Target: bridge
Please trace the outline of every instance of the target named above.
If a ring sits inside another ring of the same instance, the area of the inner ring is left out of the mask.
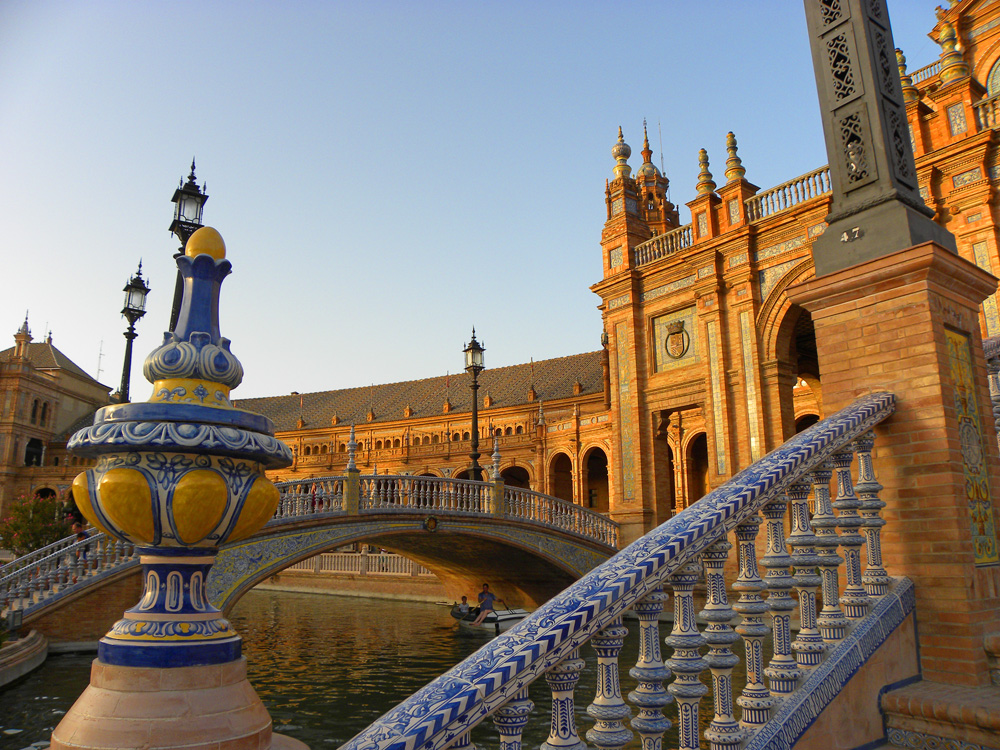
[[[492,482],[398,475],[362,476],[355,471],[343,476],[315,478],[279,484],[280,498],[276,514],[255,536],[222,549],[207,583],[212,603],[227,613],[251,587],[309,556],[357,542],[366,542],[404,555],[434,572],[455,597],[478,589],[483,579],[495,582],[511,605],[536,607],[617,552],[618,525],[602,515],[560,499],[526,489],[506,486],[500,478]],[[23,623],[60,640],[97,640],[121,615],[120,603],[134,602],[141,588],[139,556],[133,547],[98,534],[82,542],[70,537],[0,567],[0,609],[18,612]]]

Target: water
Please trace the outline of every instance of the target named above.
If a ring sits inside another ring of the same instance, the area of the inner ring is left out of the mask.
[[[249,678],[273,718],[275,731],[297,738],[314,749],[336,748],[425,684],[488,642],[490,636],[458,629],[447,608],[430,604],[253,590],[240,600],[230,619],[244,639],[243,650],[249,662]],[[47,740],[57,723],[88,684],[91,655],[52,655],[40,669],[0,690],[0,750],[19,750]],[[524,737],[526,747],[536,747],[548,737],[550,696],[543,678],[531,687],[531,697],[536,705]],[[593,724],[584,712],[596,688],[595,659],[589,645],[581,650],[588,664],[577,690],[577,722],[581,735]],[[638,622],[626,621],[630,633],[621,656],[623,694],[636,687],[627,670],[637,660]],[[489,719],[472,734],[477,745],[492,750],[499,748],[499,739]],[[702,700],[702,725],[710,719],[710,697]],[[677,746],[675,730],[665,738],[665,747]],[[676,708],[666,708],[666,715],[676,721]],[[628,747],[640,747],[637,738]]]

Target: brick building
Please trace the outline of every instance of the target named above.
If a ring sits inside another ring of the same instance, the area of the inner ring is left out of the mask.
[[[96,381],[53,345],[51,333],[42,342],[34,342],[26,319],[14,337],[15,346],[0,352],[0,514],[8,501],[20,495],[53,494],[65,496],[73,480],[87,461],[67,454],[65,448],[66,439],[82,424],[91,420],[95,410],[109,402],[109,388]]]
[[[814,330],[809,313],[788,300],[787,288],[814,277],[811,244],[825,229],[830,206],[830,176],[825,166],[763,192],[748,179],[753,165],[743,165],[732,132],[719,145],[726,158],[716,181],[706,151],[699,153],[700,174],[687,208],[692,221],[683,225],[645,136],[638,168],[629,166],[631,150],[619,130],[611,178],[606,185],[606,221],[601,237],[604,277],[591,288],[601,298],[603,351],[537,363],[484,371],[480,438],[487,463],[491,435],[498,435],[506,480],[610,512],[631,539],[662,521],[825,414]],[[939,60],[908,74],[902,53],[885,63],[899,66],[922,198],[935,212],[935,220],[956,235],[959,254],[991,273],[1000,273],[995,192],[1000,181],[1000,96],[1000,4],[966,1],[941,11],[930,36],[941,45]],[[362,470],[460,476],[468,469],[469,391],[463,375],[390,385],[243,401],[240,405],[270,415],[296,453],[296,464],[280,478],[317,476],[343,469],[349,424],[357,422]],[[982,336],[1000,335],[996,294],[982,305]]]

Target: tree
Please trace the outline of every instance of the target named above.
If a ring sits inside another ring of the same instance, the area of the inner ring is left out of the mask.
[[[35,496],[29,499],[21,495],[9,506],[5,515],[0,521],[0,547],[8,549],[20,556],[57,541],[69,535],[71,531],[71,520],[66,518],[62,502],[55,495],[45,498]]]

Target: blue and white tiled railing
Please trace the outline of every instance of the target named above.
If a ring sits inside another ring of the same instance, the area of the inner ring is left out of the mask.
[[[589,640],[599,662],[597,695],[585,711],[595,722],[584,736],[596,748],[620,749],[638,733],[645,750],[658,750],[664,733],[676,722],[681,749],[700,748],[699,711],[709,688],[700,678],[711,672],[712,719],[704,736],[712,748],[789,748],[871,654],[913,609],[913,586],[907,579],[890,580],[882,566],[880,540],[882,502],[872,465],[873,427],[894,412],[893,394],[871,394],[797,436],[578,581],[519,624],[410,697],[343,746],[341,750],[438,750],[469,747],[472,728],[491,715],[505,750],[519,750],[532,706],[526,686],[543,676],[553,694],[550,736],[543,750],[584,750],[575,719],[574,689],[584,664],[580,650]],[[636,685],[624,698],[617,658],[627,631],[621,617],[629,609],[639,618],[639,661],[629,671]],[[658,617],[669,598],[673,594],[674,625],[665,642],[673,651],[665,662],[661,656]],[[732,647],[743,640],[747,682],[734,702],[732,671],[739,660]],[[734,534],[739,575],[729,592],[722,572],[731,550],[730,531]],[[700,617],[708,626],[698,629],[693,593],[703,574],[707,595]],[[758,562],[755,541],[762,525],[766,530],[766,551]],[[769,635],[773,637],[774,655],[765,665],[762,642]],[[843,564],[846,587],[838,591],[838,574]],[[795,614],[801,626],[792,639],[791,620]],[[790,512],[792,528],[786,539],[785,516]],[[674,703],[677,713],[663,714]]]

